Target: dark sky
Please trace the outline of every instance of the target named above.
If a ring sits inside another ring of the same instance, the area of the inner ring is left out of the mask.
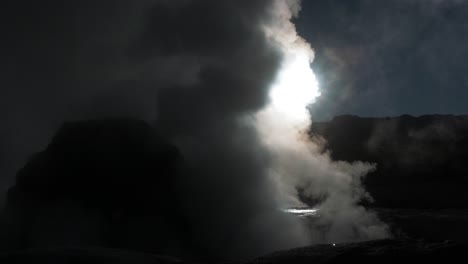
[[[302,17],[296,22],[299,33],[311,43],[316,52],[316,59],[313,66],[320,83],[322,95],[312,109],[314,120],[326,120],[338,114],[353,114],[365,116],[392,116],[404,114],[418,115],[429,114],[468,114],[468,78],[467,72],[468,42],[468,1],[458,0],[398,0],[384,1],[362,0],[315,0],[317,1],[303,1]]]

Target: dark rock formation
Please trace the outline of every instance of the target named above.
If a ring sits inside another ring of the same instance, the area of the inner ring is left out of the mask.
[[[174,258],[148,253],[106,248],[52,248],[48,249],[34,249],[10,252],[6,252],[0,253],[0,263],[5,264],[33,263],[42,264],[175,264],[188,263]]]
[[[327,140],[323,150],[330,151],[333,159],[338,160],[353,161],[357,160],[368,161],[377,163],[377,170],[366,177],[364,182],[366,189],[375,199],[373,206],[401,208],[449,208],[454,207],[463,208],[468,206],[468,194],[466,190],[468,185],[468,116],[436,115],[416,117],[405,115],[400,117],[388,118],[362,118],[354,116],[341,116],[334,118],[331,122],[314,123],[311,130],[312,136],[320,136]]]
[[[274,253],[254,260],[247,263],[256,264],[262,264],[287,263],[291,264],[310,263],[318,264],[347,263],[358,263],[362,264],[373,263],[442,263],[464,258],[464,251],[466,247],[449,241],[438,243],[428,243],[423,241],[411,240],[393,240],[389,239],[357,243],[330,245],[322,245],[293,249]]]
[[[62,246],[97,246],[140,250],[166,254],[181,255],[187,252],[187,239],[190,235],[180,209],[176,187],[182,160],[177,148],[167,142],[146,123],[134,120],[120,119],[118,120],[100,120],[66,123],[57,133],[48,147],[43,151],[34,155],[23,169],[18,172],[15,185],[9,190],[7,204],[3,213],[2,238],[3,247],[8,250]]]
[[[449,263],[464,259],[467,247],[448,241],[437,243],[431,243],[415,240],[379,240],[367,242],[331,245],[320,245],[275,252],[268,255],[244,262],[220,261],[202,261],[194,262],[188,261],[184,262],[173,258],[138,252],[108,249],[104,248],[77,248],[21,251],[6,253],[0,253],[0,262],[5,264],[16,263],[42,263],[53,264],[72,263],[77,264],[100,263],[143,264],[158,263],[162,264],[191,263],[268,264],[282,263],[293,264],[307,264],[358,263],[362,264],[373,263]]]

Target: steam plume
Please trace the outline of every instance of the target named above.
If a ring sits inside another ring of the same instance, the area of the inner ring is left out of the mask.
[[[313,61],[313,52],[309,44],[297,34],[294,26],[290,20],[293,16],[297,15],[300,5],[299,1],[276,1],[276,7],[278,16],[281,20],[267,29],[267,33],[273,40],[277,42],[284,55],[284,60],[277,80],[273,87],[270,104],[257,114],[257,128],[266,147],[272,155],[272,164],[269,175],[277,184],[277,188],[281,194],[280,202],[286,207],[297,206],[305,206],[299,198],[298,189],[311,200],[317,200],[320,216],[319,220],[311,226],[311,238],[313,242],[325,242],[332,243],[384,238],[389,235],[386,225],[379,220],[374,213],[370,212],[357,204],[363,199],[370,198],[361,185],[361,179],[369,172],[375,169],[375,165],[363,162],[348,163],[332,161],[327,153],[321,155],[319,143],[313,142],[307,136],[307,130],[311,124],[310,119],[306,112],[307,105],[313,103],[319,94],[317,81],[308,63]],[[291,66],[295,74],[303,74],[298,76],[286,76],[291,81],[285,83],[281,74],[290,71]],[[285,91],[280,98],[276,98],[275,90],[284,89]],[[286,107],[297,109],[293,111],[284,108],[281,101],[286,101]],[[292,101],[287,104],[288,98]]]
[[[318,94],[315,77],[308,66],[314,54],[309,45],[297,35],[291,20],[300,11],[300,1],[283,0],[212,0],[98,1],[84,0],[77,3],[49,0],[43,13],[37,13],[37,6],[11,3],[2,10],[7,18],[12,14],[30,14],[27,20],[15,18],[9,23],[2,23],[16,28],[7,32],[13,42],[4,42],[7,64],[16,65],[1,73],[7,92],[0,100],[2,124],[0,144],[5,145],[0,157],[15,157],[14,162],[4,158],[0,163],[3,171],[13,171],[6,165],[23,163],[27,155],[44,147],[56,129],[65,121],[107,117],[128,117],[142,119],[150,123],[179,148],[186,164],[185,175],[177,187],[196,236],[194,240],[213,254],[225,256],[252,256],[275,250],[319,242],[378,238],[386,235],[384,226],[374,216],[355,204],[366,194],[360,184],[360,178],[373,167],[365,163],[332,162],[328,156],[319,154],[319,146],[306,139],[304,132],[310,124],[305,108]],[[319,223],[308,230],[299,220],[280,211],[281,207],[300,205],[297,188],[303,188],[306,195],[322,197]],[[298,83],[290,83],[290,74],[301,78]],[[35,45],[29,45],[30,39],[36,40],[38,31],[42,34]],[[295,92],[307,93],[306,101],[299,95]]]

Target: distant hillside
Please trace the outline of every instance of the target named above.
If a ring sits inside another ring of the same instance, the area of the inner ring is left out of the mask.
[[[364,183],[367,189],[375,200],[374,206],[391,207],[424,208],[455,207],[468,207],[468,116],[438,115],[429,115],[418,117],[404,115],[399,117],[388,118],[363,118],[355,116],[339,116],[328,122],[318,122],[313,124],[310,132],[312,136],[323,137],[326,141],[323,151],[330,151],[334,160],[354,161],[358,160],[374,162],[378,165],[377,171],[367,176]]]

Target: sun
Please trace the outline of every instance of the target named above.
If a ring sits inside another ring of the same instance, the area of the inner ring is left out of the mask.
[[[314,73],[310,66],[310,56],[308,52],[300,49],[289,50],[286,54],[283,64],[279,72],[276,80],[271,87],[270,94],[271,106],[277,110],[290,118],[301,120],[308,119],[308,113],[306,107],[310,104],[315,102],[316,98],[320,95],[318,82]]]

